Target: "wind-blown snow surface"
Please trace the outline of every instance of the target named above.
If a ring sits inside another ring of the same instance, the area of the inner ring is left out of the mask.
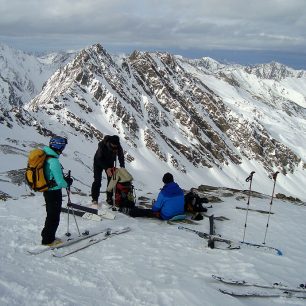
[[[61,259],[52,257],[51,252],[46,252],[36,256],[26,254],[26,250],[40,243],[40,232],[43,226],[45,215],[44,201],[42,195],[33,197],[21,198],[0,203],[0,254],[1,258],[0,273],[0,305],[7,305],[125,305],[217,305],[305,305],[305,300],[282,298],[236,298],[225,295],[218,291],[219,287],[227,287],[210,278],[212,274],[266,283],[281,282],[293,287],[305,281],[305,238],[306,226],[305,219],[306,207],[274,199],[267,235],[266,244],[279,248],[285,253],[281,256],[247,249],[235,250],[227,250],[209,249],[205,240],[192,233],[180,230],[176,225],[170,225],[163,221],[139,218],[134,219],[118,212],[115,220],[91,221],[76,217],[80,230],[111,227],[115,229],[121,227],[130,226],[132,231],[101,242],[77,253]],[[223,196],[223,202],[215,203],[208,210],[208,215],[225,216],[231,220],[220,221],[216,220],[216,232],[230,238],[242,239],[246,212],[234,208],[238,206],[246,206],[246,198],[240,201],[232,197]],[[246,233],[246,241],[263,243],[268,215],[249,211]],[[250,207],[269,211],[270,196],[262,198],[251,198]],[[209,232],[209,219],[205,217],[198,225],[184,225],[198,230]],[[63,236],[67,230],[67,215],[62,214],[57,236]],[[89,197],[71,195],[72,202],[85,204],[89,202]],[[138,191],[138,196],[144,195],[155,199],[158,190],[152,194]],[[76,234],[76,228],[72,218],[70,221],[70,231]],[[67,196],[64,200],[64,206],[67,200]]]

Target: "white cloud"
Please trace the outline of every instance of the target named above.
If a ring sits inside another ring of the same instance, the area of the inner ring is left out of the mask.
[[[304,0],[260,0],[256,1],[234,0],[173,0],[169,1],[157,0],[137,1],[115,0],[111,1],[103,0],[31,0],[27,1],[19,0],[0,0],[1,13],[0,26],[0,39],[8,41],[28,41],[20,38],[27,36],[31,42],[32,37],[33,48],[40,41],[53,47],[67,48],[70,41],[74,48],[77,44],[81,48],[89,44],[100,42],[108,48],[123,48],[128,45],[137,48],[170,48],[197,49],[209,48],[274,50],[285,51],[292,50],[304,52],[306,45],[305,31],[306,25],[306,8]]]

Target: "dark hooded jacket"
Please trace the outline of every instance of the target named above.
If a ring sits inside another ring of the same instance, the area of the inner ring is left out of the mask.
[[[123,150],[120,144],[119,139],[116,144],[118,148],[117,152],[112,151],[111,146],[110,148],[110,143],[113,142],[111,138],[115,136],[107,136],[109,135],[105,136],[103,140],[99,142],[97,151],[96,152],[94,158],[94,164],[99,167],[106,170],[106,169],[114,167],[114,164],[116,160],[116,156],[118,156],[119,164],[121,168],[125,168],[125,162],[124,157]]]

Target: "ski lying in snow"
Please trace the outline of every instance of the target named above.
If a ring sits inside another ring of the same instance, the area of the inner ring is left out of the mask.
[[[69,248],[60,250],[56,249],[55,249],[53,254],[51,254],[55,257],[61,258],[73,254],[90,246],[117,235],[119,235],[130,231],[131,230],[130,226],[119,230],[115,230],[109,229],[105,232],[104,232],[102,237],[97,236],[97,235],[91,238],[79,243],[74,245]]]
[[[105,228],[107,229],[100,230],[90,233],[86,231],[86,232],[81,235],[83,236],[72,237],[74,238],[67,237],[63,238],[63,242],[54,246],[41,246],[37,248],[31,250],[27,250],[27,253],[33,255],[37,255],[50,250],[58,249],[63,248],[69,246],[78,242],[92,237],[101,233],[109,231],[109,228]]]
[[[215,217],[214,215],[214,220],[221,221],[230,220],[230,219],[224,216],[219,216]],[[202,215],[209,218],[210,216],[208,214],[202,213],[201,212]]]
[[[102,216],[100,217],[111,220],[115,219],[116,215],[117,214],[115,214],[110,211],[106,209],[98,209],[98,216]]]
[[[297,298],[306,299],[306,293],[288,291],[274,290],[270,291],[250,290],[251,289],[245,290],[239,290],[225,289],[221,289],[219,288],[218,290],[223,293],[226,294],[236,297],[262,297],[260,298],[269,297],[280,297],[293,298]]]
[[[180,215],[178,215],[171,218],[172,219],[167,220],[167,223],[171,225],[174,225],[178,223],[183,223],[197,225],[198,223],[193,220],[188,216],[184,214]]]
[[[258,212],[264,214],[269,214],[269,211],[264,210],[254,209],[247,208],[236,206],[236,209],[242,210],[246,210],[254,212]],[[270,214],[275,214],[272,212],[270,212]]]
[[[258,244],[240,241],[238,240],[227,239],[217,235],[211,235],[207,233],[191,229],[183,226],[179,226],[178,229],[180,229],[192,232],[196,234],[200,237],[206,239],[210,239],[216,242],[219,242],[227,244],[227,248],[225,249],[232,249],[249,248],[256,249],[260,250],[279,255],[283,255],[283,254],[279,249],[269,246]]]
[[[72,203],[71,203],[66,207],[62,207],[62,212],[70,213],[72,214],[73,212],[78,216],[88,219],[92,220],[99,221],[99,218],[111,219],[111,220],[115,219],[116,215],[107,209],[101,208],[98,209],[78,204]]]
[[[226,284],[239,286],[246,287],[254,287],[266,289],[277,289],[283,291],[297,292],[301,292],[306,294],[306,289],[299,287],[296,288],[288,287],[280,282],[276,282],[270,285],[267,285],[255,282],[248,282],[244,280],[239,280],[221,277],[220,276],[212,275],[214,279]]]
[[[65,207],[62,207],[61,210],[62,212],[69,213],[76,216],[82,217],[84,219],[95,221],[102,221],[103,218],[100,216],[92,213],[80,211],[78,210],[72,210]]]

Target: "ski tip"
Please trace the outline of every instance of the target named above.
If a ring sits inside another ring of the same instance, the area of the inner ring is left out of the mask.
[[[229,291],[228,291],[225,289],[218,288],[218,291],[222,293],[227,295],[236,296],[236,295]]]
[[[213,279],[218,280],[219,280],[223,279],[219,276],[213,274],[211,275]]]
[[[277,255],[282,256],[283,256],[283,252],[281,250],[277,249],[276,248]]]

